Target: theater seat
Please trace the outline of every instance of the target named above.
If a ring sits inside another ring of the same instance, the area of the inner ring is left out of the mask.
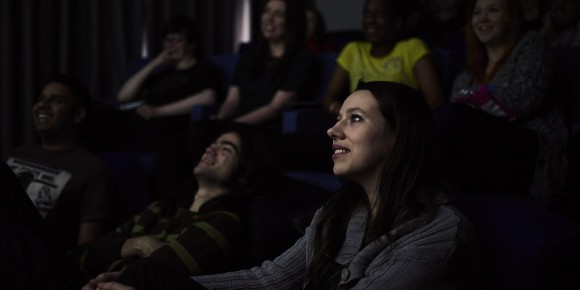
[[[151,201],[151,180],[150,175],[152,171],[152,166],[154,155],[145,154],[140,155],[127,151],[118,151],[116,152],[102,152],[98,155],[105,161],[109,168],[112,176],[115,193],[115,208],[117,212],[118,223],[122,223],[148,206]]]
[[[279,191],[266,195],[256,197],[252,200],[249,214],[246,221],[247,229],[247,244],[242,259],[241,268],[246,268],[259,265],[264,261],[273,259],[279,255],[294,244],[296,240],[302,236],[303,228],[297,228],[293,220],[295,216],[300,215],[304,212],[313,212],[323,204],[331,193],[319,187],[293,178],[286,178],[281,186]]]
[[[341,182],[339,178],[335,176],[332,172],[308,171],[286,171],[285,175],[291,178],[302,181],[321,188],[327,191],[331,192],[335,192],[341,186]]]
[[[574,135],[580,132],[580,83],[577,78],[580,74],[580,47],[561,47],[559,48],[554,48],[554,53],[558,60],[562,74],[560,81],[562,81],[563,104],[565,120],[570,132],[570,135]]]
[[[324,53],[319,53],[314,55],[317,69],[317,80],[318,84],[312,97],[306,100],[289,104],[283,113],[283,123],[282,132],[286,134],[296,133],[307,134],[324,134],[331,124],[335,121],[334,117],[329,115],[322,107],[322,102],[336,65],[336,59],[338,54],[334,52],[328,52]]]
[[[580,240],[578,240],[579,226],[571,220],[550,211],[552,201],[535,198],[521,197],[477,196],[465,196],[458,204],[458,208],[470,219],[476,231],[481,252],[483,268],[482,275],[484,289],[573,289],[571,288],[552,288],[558,281],[554,280],[565,267],[560,257],[567,252],[576,255],[576,270],[578,268]],[[572,239],[578,241],[577,245],[573,247]]]

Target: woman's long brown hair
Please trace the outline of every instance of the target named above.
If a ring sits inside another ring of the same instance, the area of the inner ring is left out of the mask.
[[[469,6],[467,20],[465,31],[467,46],[467,62],[466,64],[468,71],[472,72],[474,84],[484,84],[489,83],[497,72],[503,65],[522,34],[523,26],[522,3],[518,0],[503,0],[506,4],[506,10],[510,29],[507,36],[505,50],[500,60],[489,73],[485,73],[488,62],[488,58],[485,45],[479,41],[476,35],[471,21],[477,0],[471,0]]]
[[[431,201],[431,195],[439,188],[433,162],[433,121],[430,109],[419,92],[404,85],[390,82],[359,83],[357,90],[369,90],[375,97],[379,105],[381,113],[396,136],[396,140],[377,185],[379,191],[376,218],[367,220],[364,239],[365,244],[374,240],[405,222],[424,213],[432,214],[434,210]],[[370,213],[370,204],[362,187],[354,182],[347,182],[324,206],[319,217],[315,234],[313,259],[309,266],[306,279],[308,289],[336,289],[340,278],[341,267],[334,261],[345,239],[348,222],[353,212],[359,207],[364,206]]]

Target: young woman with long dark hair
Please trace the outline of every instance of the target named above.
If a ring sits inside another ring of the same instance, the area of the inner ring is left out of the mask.
[[[314,59],[305,48],[305,9],[303,1],[281,0],[266,0],[264,4],[260,18],[260,32],[258,41],[241,54],[235,69],[232,82],[229,87],[226,98],[214,119],[229,120],[260,126],[267,132],[276,133],[281,130],[281,114],[285,104],[291,101],[308,96],[312,87]]]

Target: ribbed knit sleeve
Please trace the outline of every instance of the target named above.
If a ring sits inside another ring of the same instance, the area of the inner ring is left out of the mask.
[[[306,230],[304,236],[299,239],[294,245],[272,261],[266,261],[260,266],[245,270],[214,275],[191,277],[208,289],[298,289],[302,289],[308,264],[309,264],[313,239],[315,231],[315,227],[312,223]],[[313,221],[317,221],[318,211],[314,216]]]

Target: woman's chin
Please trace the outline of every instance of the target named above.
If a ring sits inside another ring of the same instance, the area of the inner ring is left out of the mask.
[[[348,174],[345,173],[344,170],[342,170],[339,168],[334,167],[333,170],[333,174],[337,177],[341,178],[342,179],[346,179],[348,178]]]

